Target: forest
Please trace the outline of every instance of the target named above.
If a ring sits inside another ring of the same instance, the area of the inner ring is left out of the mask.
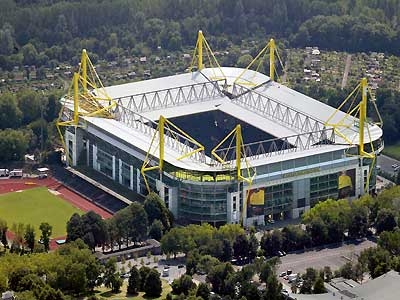
[[[172,51],[193,45],[197,30],[202,29],[209,37],[214,48],[225,48],[229,42],[236,43],[244,39],[263,39],[272,36],[284,41],[291,47],[303,47],[313,43],[324,49],[351,51],[378,51],[399,54],[400,34],[400,2],[396,0],[312,0],[250,0],[244,1],[216,0],[116,0],[112,1],[94,0],[83,1],[79,0],[3,0],[1,4],[0,17],[0,67],[7,68],[16,63],[43,65],[52,60],[65,61],[72,59],[77,53],[76,49],[86,48],[100,56],[110,58],[116,56],[121,52],[135,53],[144,50],[151,51],[160,47]]]
[[[250,52],[253,57],[269,37],[275,37],[283,48],[303,48],[313,44],[326,51],[366,52],[373,51],[400,56],[400,0],[250,0],[245,1],[215,0],[85,0],[2,0],[0,12],[0,69],[3,75],[14,76],[11,72],[16,69],[27,70],[27,66],[36,66],[37,78],[45,79],[44,68],[54,69],[61,64],[78,65],[80,50],[84,48],[88,50],[94,63],[99,60],[112,61],[122,58],[156,54],[165,57],[174,53],[191,52],[199,29],[203,30],[214,51],[225,51],[235,45],[235,50],[220,58],[222,63],[228,65],[239,65],[241,61],[240,45],[250,45]],[[0,135],[5,142],[0,143],[0,158],[5,161],[20,160],[25,152],[33,152],[54,147],[55,135],[53,122],[59,110],[57,100],[64,91],[43,91],[25,90],[0,94]],[[400,140],[399,122],[400,110],[398,103],[399,90],[382,86],[377,93],[377,104],[384,119],[384,136],[387,143],[395,143]],[[350,91],[314,85],[310,87],[297,84],[291,87],[335,107]],[[173,72],[184,71],[176,66],[171,68]]]

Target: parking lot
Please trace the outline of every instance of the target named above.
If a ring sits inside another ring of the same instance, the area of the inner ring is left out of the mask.
[[[379,165],[381,170],[392,175],[396,173],[395,172],[396,166],[400,166],[400,161],[384,155],[379,155],[377,159],[377,165]],[[397,170],[398,171],[400,168],[397,169]]]
[[[173,280],[178,278],[182,275],[186,273],[186,267],[183,263],[184,261],[183,257],[179,257],[179,256],[175,259],[172,258],[167,260],[165,255],[153,255],[149,258],[145,257],[140,257],[136,259],[132,259],[126,260],[124,264],[120,262],[117,263],[118,268],[121,272],[122,267],[125,272],[129,272],[128,262],[130,262],[131,266],[136,266],[139,270],[142,265],[151,268],[156,269],[160,274],[161,278],[171,284]],[[128,280],[128,276],[124,280]]]
[[[332,271],[336,270],[349,261],[354,261],[358,259],[358,256],[361,251],[367,248],[376,246],[375,242],[369,240],[365,240],[357,244],[348,244],[338,247],[326,248],[318,250],[309,251],[302,253],[289,254],[281,258],[281,263],[278,269],[278,274],[291,269],[293,273],[304,273],[307,268],[311,267],[318,270],[322,269],[326,266],[330,267]]]

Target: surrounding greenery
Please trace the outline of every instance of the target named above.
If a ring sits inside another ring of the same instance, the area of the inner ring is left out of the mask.
[[[91,291],[98,283],[99,277],[102,271],[102,267],[83,242],[78,240],[63,246],[54,252],[46,253],[35,253],[28,256],[20,256],[15,254],[7,253],[0,257],[0,272],[5,280],[1,286],[1,291],[9,289],[14,290],[17,294],[21,293],[21,299],[66,299],[63,294],[78,295]]]
[[[19,192],[14,192],[0,195],[0,214],[5,221],[9,224],[17,223],[28,224],[32,225],[35,229],[39,230],[39,225],[43,222],[49,223],[52,227],[52,237],[60,237],[66,235],[66,228],[65,224],[70,216],[75,213],[81,214],[83,212],[71,205],[71,204],[48,192],[46,188],[40,187],[38,188],[29,189]],[[36,231],[38,237],[40,232]]]
[[[236,42],[248,37],[257,38],[264,38],[266,33],[285,39],[290,45],[302,47],[311,44],[318,44],[324,48],[337,50],[346,49],[352,51],[384,51],[398,54],[399,30],[396,21],[399,17],[400,11],[396,1],[346,0],[329,1],[325,0],[302,1],[284,0],[257,1],[236,1],[234,6],[229,0],[185,1],[185,5],[176,0],[161,1],[153,0],[144,3],[138,0],[119,0],[111,2],[94,0],[86,1],[50,1],[45,0],[27,1],[5,0],[0,14],[1,42],[1,53],[0,67],[8,69],[16,65],[42,65],[76,58],[75,49],[86,48],[109,60],[117,59],[124,52],[135,54],[146,54],[159,48],[174,51],[193,44],[193,36],[201,28],[214,38],[213,42],[218,48],[228,43],[227,35]]]
[[[127,207],[119,211],[110,219],[104,220],[97,214],[92,211],[82,215],[76,214],[72,215],[67,224],[67,242],[81,239],[94,251],[96,246],[101,246],[104,250],[109,249],[114,250],[114,245],[118,244],[119,250],[124,245],[128,247],[131,243],[135,244],[144,241],[149,236],[160,239],[164,231],[168,230],[173,225],[173,219],[169,211],[156,193],[150,193],[146,198],[144,205],[134,202]],[[150,220],[153,221],[152,226],[148,226]],[[157,230],[154,228],[158,226]]]

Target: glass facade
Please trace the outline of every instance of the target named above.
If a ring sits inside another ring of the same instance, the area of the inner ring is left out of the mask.
[[[238,192],[238,185],[235,179],[236,175],[234,171],[206,172],[199,172],[177,169],[165,161],[164,168],[164,174],[162,178],[164,199],[168,205],[172,201],[176,206],[177,218],[194,222],[206,222],[217,225],[226,223],[231,217],[227,215],[238,211],[242,208],[243,200],[246,201],[246,209],[247,217],[271,216],[275,219],[279,217],[290,217],[293,210],[308,206],[313,206],[320,201],[338,197],[338,190],[339,174],[336,170],[335,173],[304,179],[296,179],[297,173],[313,168],[313,172],[325,171],[331,167],[325,163],[326,169],[312,167],[312,165],[338,160],[342,169],[348,169],[350,164],[354,165],[354,161],[343,160],[343,151],[336,151],[274,163],[258,167],[257,174],[270,173],[299,168],[301,169],[292,173],[293,181],[250,190],[248,195],[254,194],[250,200],[240,193],[232,197],[239,197],[238,201],[232,201],[230,194]],[[86,164],[129,189],[144,195],[148,193],[142,177],[138,175],[143,162],[134,156],[107,142],[84,131],[83,136],[88,142],[89,147],[82,150],[79,163]],[[146,177],[152,190],[161,187],[156,183],[160,177],[159,170],[146,172]],[[287,181],[286,173],[280,177]],[[353,186],[355,182],[352,176]],[[244,188],[242,183],[240,189]],[[298,173],[303,175],[308,173]]]
[[[325,200],[329,198],[336,199],[338,195],[338,176],[335,172],[334,174],[330,174],[311,178],[310,181],[310,203],[311,207],[317,203],[321,201]]]
[[[198,222],[208,222],[213,223],[220,222],[224,223],[227,219],[227,195],[229,186],[221,184],[210,184],[198,183],[190,184],[182,182],[179,187],[179,200],[178,205],[179,217],[186,218]]]
[[[98,164],[97,170],[103,174],[111,178],[113,177],[113,160],[112,155],[111,155],[104,151],[99,148],[97,150],[97,166]]]

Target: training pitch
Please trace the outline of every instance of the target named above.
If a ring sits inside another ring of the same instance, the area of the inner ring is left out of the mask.
[[[83,212],[66,201],[49,192],[45,186],[21,191],[13,192],[0,195],[0,218],[7,221],[8,229],[12,231],[12,227],[14,223],[30,224],[34,226],[37,239],[40,239],[40,232],[39,227],[42,222],[47,222],[53,227],[51,238],[61,237],[66,235],[66,224],[72,214],[76,212],[82,214]]]

